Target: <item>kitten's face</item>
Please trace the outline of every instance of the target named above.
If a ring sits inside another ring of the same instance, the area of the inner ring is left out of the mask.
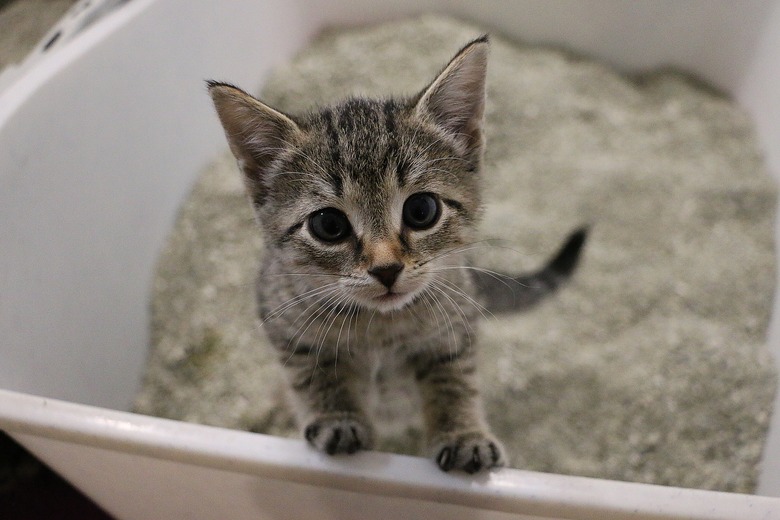
[[[279,157],[268,177],[267,197],[258,208],[260,219],[291,272],[337,275],[344,303],[355,302],[363,307],[385,311],[401,308],[410,302],[427,287],[435,270],[453,257],[449,254],[470,239],[479,205],[475,165],[461,155],[455,143],[444,133],[418,119],[411,104],[353,100],[305,118],[297,124],[302,133],[297,143]]]
[[[487,42],[481,39],[464,48],[428,88],[411,100],[387,101],[356,99],[298,118],[285,116],[231,86],[213,83],[210,88],[231,146],[241,166],[271,252],[290,274],[322,275],[321,282],[337,288],[327,305],[355,305],[382,312],[403,308],[432,286],[436,274],[458,258],[457,251],[470,240],[479,210],[478,174],[482,151],[482,123]]]

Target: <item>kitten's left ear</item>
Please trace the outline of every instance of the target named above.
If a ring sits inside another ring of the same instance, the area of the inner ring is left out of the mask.
[[[483,142],[482,131],[485,103],[485,87],[489,46],[488,36],[486,35],[471,42],[461,49],[434,81],[420,94],[416,104],[416,113],[423,118],[431,118],[435,124],[446,131],[455,140],[465,157],[481,151]]]

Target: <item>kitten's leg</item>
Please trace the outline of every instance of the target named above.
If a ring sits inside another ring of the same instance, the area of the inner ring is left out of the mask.
[[[350,365],[342,360],[329,359],[306,352],[306,355],[293,355],[284,364],[294,399],[296,403],[297,413],[306,440],[314,447],[331,455],[339,453],[353,453],[362,449],[370,449],[373,444],[373,430],[355,394],[355,387],[359,377]]]
[[[415,360],[414,366],[423,401],[425,424],[434,459],[442,470],[461,469],[471,474],[481,470],[505,465],[506,461],[503,448],[498,440],[491,434],[484,418],[475,377],[476,370],[473,349],[468,347],[458,354]]]

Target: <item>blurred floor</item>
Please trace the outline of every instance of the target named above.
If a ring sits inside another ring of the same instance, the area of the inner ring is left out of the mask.
[[[75,1],[67,0],[0,0],[0,70],[10,64],[20,62],[50,28],[54,25]]]

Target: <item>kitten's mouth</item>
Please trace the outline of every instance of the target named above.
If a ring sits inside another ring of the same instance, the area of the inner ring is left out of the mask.
[[[392,290],[388,290],[387,292],[381,295],[373,298],[378,301],[385,302],[395,301],[401,299],[406,295],[403,293],[393,292]]]
[[[371,301],[374,307],[381,312],[385,312],[389,311],[398,310],[409,304],[414,298],[413,292],[397,292],[390,290],[385,293],[371,298]]]

